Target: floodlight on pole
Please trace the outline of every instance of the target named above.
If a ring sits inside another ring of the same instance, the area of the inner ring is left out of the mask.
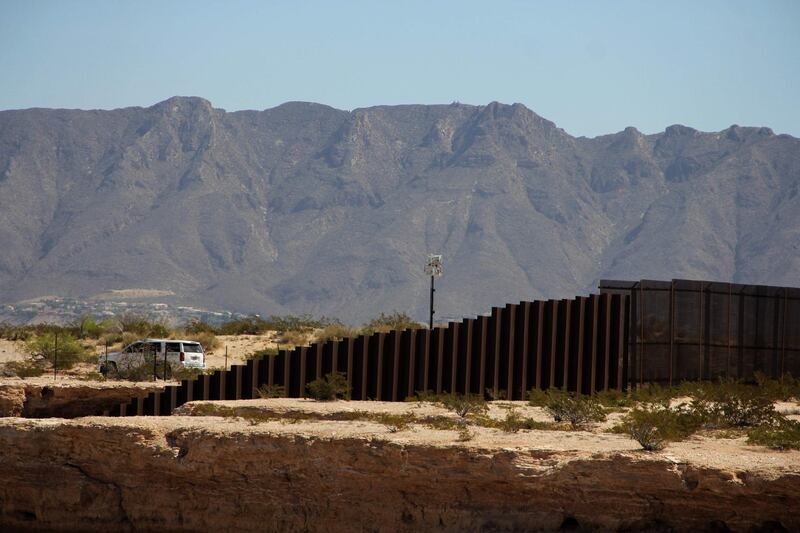
[[[427,260],[424,271],[428,275],[431,277],[430,302],[429,327],[432,331],[433,325],[434,305],[434,301],[435,285],[434,287],[435,278],[442,276],[443,272],[442,255],[433,254],[429,254]]]

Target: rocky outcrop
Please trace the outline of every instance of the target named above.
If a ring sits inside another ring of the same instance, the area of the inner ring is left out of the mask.
[[[630,453],[599,453],[588,457],[575,452],[493,447],[472,443],[432,445],[384,432],[384,437],[319,436],[296,425],[230,423],[209,417],[150,418],[31,421],[8,419],[0,424],[0,529],[60,530],[279,531],[513,531],[570,529],[683,531],[708,530],[800,530],[800,474],[787,472],[769,475],[755,471],[729,471],[672,461],[667,456]]]
[[[60,383],[48,384],[23,382],[17,383],[0,383],[0,417],[18,417],[41,418],[57,417],[68,418],[103,415],[107,411],[120,404],[138,396],[145,396],[152,390],[163,389],[162,385],[133,384],[129,385],[113,383],[107,385],[99,383]]]

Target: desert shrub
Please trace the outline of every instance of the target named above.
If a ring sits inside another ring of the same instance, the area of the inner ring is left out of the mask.
[[[87,351],[81,343],[73,336],[67,333],[58,334],[57,343],[56,347],[56,333],[43,333],[28,340],[26,344],[26,348],[33,357],[43,359],[52,364],[57,364],[58,369],[69,369],[87,357]]]
[[[666,442],[685,439],[696,431],[702,426],[704,421],[703,416],[699,416],[697,410],[689,406],[684,405],[672,408],[662,402],[645,402],[637,406],[624,416],[620,424],[612,431],[626,434],[640,444],[643,449],[650,451],[661,449]]]
[[[788,401],[792,399],[800,399],[800,378],[796,379],[790,373],[786,373],[779,379],[772,379],[761,372],[756,372],[755,377],[756,383],[761,395],[776,401]]]
[[[1,338],[13,341],[27,341],[33,334],[26,328],[10,324],[3,322],[5,323],[0,323],[0,338]]]
[[[716,384],[708,384],[699,388],[694,392],[692,406],[696,414],[704,416],[706,424],[724,428],[733,427],[750,427],[774,422],[780,417],[774,407],[774,400],[769,391],[761,387],[743,384],[731,379],[722,379]]]
[[[524,417],[514,410],[512,409],[507,412],[505,418],[500,421],[499,427],[502,431],[507,432],[515,433],[522,429],[527,430],[549,428],[550,424],[535,421],[534,419],[528,417]]]
[[[403,312],[394,311],[391,313],[381,313],[379,317],[374,318],[362,326],[361,330],[361,334],[365,335],[369,335],[380,332],[386,333],[394,330],[415,329],[420,329],[425,326],[411,318],[408,314]]]
[[[4,373],[9,373],[20,378],[37,377],[42,375],[45,371],[45,370],[41,364],[31,359],[25,359],[27,360],[15,361],[11,361],[4,364]]]
[[[521,430],[532,430],[536,429],[541,430],[555,429],[556,425],[552,423],[540,422],[528,417],[524,417],[512,408],[506,414],[505,418],[501,419],[495,419],[485,416],[479,416],[474,418],[474,422],[481,427],[493,428],[510,433],[515,433]]]
[[[286,392],[285,387],[276,385],[271,385],[265,384],[258,388],[257,392],[260,398],[265,399],[286,397]]]
[[[309,333],[307,331],[299,330],[288,330],[281,333],[276,340],[279,345],[300,346],[308,344]]]
[[[570,423],[573,428],[579,427],[591,422],[599,422],[605,420],[606,416],[602,406],[595,397],[587,396],[583,396],[565,392],[552,390],[548,392],[549,398],[545,405],[545,409],[553,418],[555,422],[565,421]]]
[[[319,401],[332,401],[340,398],[344,399],[349,397],[349,388],[345,374],[338,372],[334,372],[317,379],[308,384],[307,389],[312,398]]]
[[[409,428],[412,423],[416,421],[416,416],[412,413],[371,413],[368,418],[371,420],[387,426],[391,432],[401,431]]]
[[[437,394],[432,390],[425,390],[423,391],[416,391],[414,396],[407,397],[405,401],[411,401],[433,403],[439,403],[441,396]]]
[[[221,344],[214,333],[202,331],[195,333],[191,333],[187,332],[182,338],[200,343],[203,347],[205,351],[211,351],[219,348]]]
[[[252,316],[231,320],[221,325],[218,329],[218,334],[225,335],[260,335],[274,328],[272,328],[265,320],[258,316],[254,315]]]
[[[269,329],[280,332],[284,332],[293,330],[298,331],[302,331],[307,333],[315,329],[323,328],[338,321],[334,319],[323,317],[316,319],[306,313],[301,315],[284,315],[280,316],[276,315],[270,316],[266,323],[269,327]]]
[[[751,427],[774,422],[779,416],[771,399],[756,397],[743,398],[739,397],[716,403],[710,408],[710,414],[713,420],[717,422],[719,427]]]
[[[122,343],[125,334],[120,331],[111,331],[103,334],[100,339],[101,342],[110,346],[115,344]]]
[[[131,332],[123,332],[121,338],[121,343],[123,347],[124,347],[143,338],[141,335]]]
[[[503,389],[499,389],[495,392],[494,388],[485,388],[485,395],[492,401],[498,401],[507,399],[507,392]]]
[[[113,320],[106,319],[108,320],[99,321],[94,317],[90,315],[85,315],[75,322],[74,326],[78,331],[77,336],[82,339],[98,339],[108,332],[119,329]]]
[[[473,415],[485,413],[488,409],[488,405],[484,399],[476,395],[442,395],[437,402],[447,409],[457,414],[460,418],[465,418],[469,415]]]
[[[422,424],[429,428],[439,430],[452,430],[457,429],[463,426],[462,420],[453,419],[452,417],[442,416],[429,416],[421,420]]]
[[[278,355],[279,351],[278,347],[269,347],[249,353],[245,355],[245,359],[259,359],[265,356],[274,356]]]
[[[171,336],[171,330],[168,325],[160,321],[141,315],[131,314],[127,314],[117,319],[123,333],[130,333],[135,335],[137,339],[145,337],[158,338],[163,338]]]
[[[528,402],[531,406],[540,407],[544,407],[547,403],[549,399],[549,396],[546,390],[534,388],[529,391],[527,395]]]
[[[773,424],[767,424],[748,430],[748,443],[751,444],[767,446],[771,448],[782,450],[791,449],[800,449],[800,422],[793,420],[783,419]]]
[[[668,402],[676,397],[677,391],[675,388],[668,387],[664,387],[657,383],[649,383],[635,389],[631,395],[633,400],[646,403],[659,403]]]
[[[629,407],[633,405],[633,400],[624,392],[613,389],[597,392],[593,397],[604,407],[614,409]]]
[[[323,328],[314,335],[315,342],[321,342],[331,340],[341,340],[345,338],[354,337],[358,336],[358,330],[349,327],[337,322],[328,325]]]
[[[475,437],[475,433],[469,429],[469,427],[464,423],[458,430],[458,436],[456,440],[459,442],[466,442],[471,441]]]
[[[191,381],[196,379],[205,372],[204,369],[186,367],[182,365],[175,365],[170,369],[170,374],[173,379],[180,381],[187,380]],[[152,376],[152,365],[150,365],[150,371]]]
[[[4,338],[14,341],[28,341],[34,337],[48,334],[71,335],[74,337],[79,337],[79,328],[74,325],[64,326],[56,324],[44,323],[39,324],[21,325],[0,324],[0,338]]]
[[[219,334],[219,329],[211,324],[196,318],[192,319],[185,324],[184,329],[188,334],[192,334],[207,333],[216,335]]]

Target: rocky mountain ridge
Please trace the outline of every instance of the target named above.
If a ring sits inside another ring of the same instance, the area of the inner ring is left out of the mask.
[[[427,252],[443,253],[446,273],[437,286],[439,318],[480,314],[504,302],[544,297],[566,297],[590,291],[600,278],[698,278],[740,282],[794,285],[800,227],[797,190],[800,179],[800,140],[765,129],[734,126],[713,134],[675,125],[658,134],[644,135],[633,128],[597,138],[573,137],[520,104],[380,106],[346,112],[318,104],[291,102],[269,110],[227,112],[198,97],[175,97],[148,108],[95,111],[34,109],[0,112],[0,304],[49,295],[89,297],[115,289],[171,290],[177,303],[258,313],[309,312],[358,321],[389,309],[407,310],[422,320],[426,314],[428,282],[421,270]]]

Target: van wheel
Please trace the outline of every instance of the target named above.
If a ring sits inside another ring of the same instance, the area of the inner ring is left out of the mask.
[[[100,373],[107,378],[116,377],[118,373],[117,367],[115,362],[112,361],[100,367]]]

